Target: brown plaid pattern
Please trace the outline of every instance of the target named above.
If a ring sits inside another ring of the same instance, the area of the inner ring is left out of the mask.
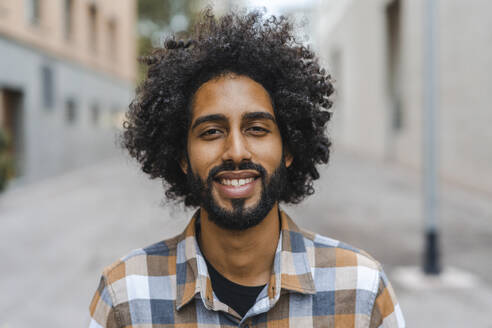
[[[213,292],[206,265],[195,238],[196,214],[183,233],[175,237],[135,251],[104,270],[99,286],[90,305],[91,322],[89,327],[131,327],[135,328],[166,327],[205,327],[209,328],[220,327],[357,327],[383,328],[406,327],[392,288],[379,263],[364,252],[332,239],[299,229],[285,213],[281,212],[281,233],[275,257],[270,281],[261,292],[252,308],[242,317],[218,299]]]

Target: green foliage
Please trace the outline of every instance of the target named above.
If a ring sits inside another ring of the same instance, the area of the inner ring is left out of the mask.
[[[184,32],[182,31],[173,31],[171,24],[173,17],[178,14],[183,15],[187,18],[188,24],[188,31],[192,26],[200,6],[201,0],[138,0],[138,20],[139,28],[138,55],[143,56],[148,55],[152,50],[153,46],[157,46],[156,40],[167,33],[176,32]],[[146,75],[146,65],[139,65],[138,82],[142,81]]]
[[[10,139],[6,131],[0,127],[0,192],[5,189],[8,181],[13,175],[13,165],[12,160],[10,154]]]
[[[139,20],[150,20],[161,26],[168,24],[170,20],[171,1],[167,0],[138,0],[138,14]]]

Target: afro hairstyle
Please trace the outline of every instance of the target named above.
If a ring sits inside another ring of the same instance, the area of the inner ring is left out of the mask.
[[[269,93],[284,147],[295,158],[286,171],[287,179],[279,200],[286,203],[298,203],[314,192],[313,181],[320,177],[316,165],[328,162],[331,143],[327,135],[326,124],[330,120],[332,103],[329,98],[334,90],[331,78],[320,66],[314,52],[295,38],[293,22],[285,17],[267,16],[261,11],[234,11],[217,18],[209,7],[201,13],[189,39],[180,40],[174,35],[167,38],[162,48],[154,49],[151,54],[139,59],[148,66],[147,76],[137,89],[135,99],[131,102],[123,127],[122,144],[141,165],[143,171],[153,178],[162,178],[167,200],[184,201],[185,206],[200,206],[200,201],[189,188],[186,174],[181,170],[180,161],[186,155],[188,130],[190,125],[191,105],[194,94],[201,85],[211,79],[226,74],[244,75],[261,84]]]

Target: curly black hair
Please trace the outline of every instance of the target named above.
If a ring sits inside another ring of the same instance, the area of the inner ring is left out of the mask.
[[[321,68],[313,51],[295,39],[292,21],[283,16],[266,16],[260,11],[231,12],[219,18],[214,16],[210,8],[202,12],[189,40],[177,40],[175,36],[167,37],[163,48],[157,48],[148,56],[140,58],[148,67],[147,77],[138,88],[126,116],[122,138],[122,144],[141,165],[143,171],[153,178],[162,178],[168,200],[184,201],[185,206],[199,206],[200,202],[189,189],[186,176],[179,165],[179,159],[186,155],[187,137],[191,114],[190,109],[193,96],[201,84],[213,78],[230,73],[249,77],[262,85],[270,95],[284,146],[293,156],[294,160],[287,170],[287,182],[279,200],[288,203],[298,203],[314,192],[313,181],[320,178],[316,165],[328,162],[331,143],[324,128],[330,119],[332,103],[328,97],[334,92],[331,77]]]

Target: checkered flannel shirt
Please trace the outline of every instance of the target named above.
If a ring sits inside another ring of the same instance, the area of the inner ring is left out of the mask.
[[[242,317],[227,305],[221,302],[213,292],[206,265],[195,238],[196,214],[183,233],[175,237],[135,251],[104,270],[99,286],[90,305],[91,322],[89,327],[132,327],[136,328],[163,327],[322,327],[406,327],[392,288],[380,265],[366,253],[335,240],[299,229],[285,213],[281,211],[281,233],[276,251],[270,281],[259,294],[253,307]]]

